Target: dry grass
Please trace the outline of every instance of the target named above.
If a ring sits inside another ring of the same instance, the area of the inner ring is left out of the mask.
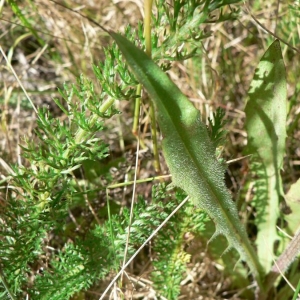
[[[47,44],[42,48],[21,24],[7,5],[2,5],[0,32],[1,47],[10,58],[10,62],[28,93],[37,107],[45,106],[58,117],[63,118],[51,98],[58,97],[57,88],[65,82],[75,82],[78,75],[82,73],[89,77],[93,77],[91,66],[104,58],[102,48],[111,42],[101,29],[75,14],[47,0],[38,0],[32,4],[26,0],[22,5],[27,18],[34,20],[34,26],[40,36]],[[255,21],[243,5],[242,12],[238,20],[232,22],[210,25],[212,36],[203,42],[204,56],[197,60],[175,63],[169,74],[172,79],[206,116],[219,105],[226,110],[228,135],[228,143],[224,151],[225,158],[229,160],[243,156],[242,152],[246,142],[246,134],[244,130],[244,110],[246,94],[256,65],[265,50],[269,36]],[[36,116],[26,99],[4,58],[0,55],[0,100],[1,118],[0,141],[0,172],[2,181],[11,171],[9,163],[25,164],[20,155],[20,145],[23,135],[33,139]],[[183,281],[181,299],[239,299],[239,291],[227,294],[231,281],[223,275],[220,266],[209,258],[201,241],[192,241],[190,248],[193,255],[187,276]],[[123,31],[127,24],[136,25],[143,15],[143,0],[129,1],[96,0],[80,1],[80,5],[69,0],[65,4],[97,21],[106,28]],[[123,155],[124,150],[127,159],[124,165],[124,173],[114,174],[116,181],[123,181],[129,166],[133,169],[136,141],[130,132],[132,121],[132,104],[121,102],[119,108],[123,113],[116,124],[112,124],[112,129],[107,137],[113,156]],[[128,279],[124,282],[126,299],[151,299],[151,283],[148,278],[149,266],[138,265],[150,259],[140,258],[128,270]],[[289,12],[286,4],[281,4],[277,12],[277,2],[271,1],[251,9],[256,18],[267,28],[274,33],[279,26],[278,35],[285,39],[283,35],[286,17]],[[299,121],[288,138],[286,174],[286,187],[300,177],[299,140]],[[246,160],[232,164],[229,170],[229,188],[237,196],[248,174],[248,164]],[[288,74],[292,74],[289,79],[288,94],[291,99],[296,89],[299,55],[283,46]],[[155,175],[149,149],[141,153],[139,176],[145,178]],[[149,121],[146,115],[142,123],[143,140],[150,149]],[[288,124],[293,124],[294,118],[298,118],[300,110],[299,97],[294,100]],[[100,294],[99,287],[94,287],[84,295],[72,299],[97,299]],[[139,187],[138,192],[150,197],[150,185],[146,184]],[[128,188],[124,193],[129,196],[132,190]],[[151,255],[145,249],[144,256]],[[199,70],[199,65],[206,66]],[[2,195],[0,202],[6,197]],[[300,35],[298,27],[298,41]]]

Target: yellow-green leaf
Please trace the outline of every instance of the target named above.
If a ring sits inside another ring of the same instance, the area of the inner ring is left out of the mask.
[[[256,194],[253,202],[257,211],[256,222],[258,229],[257,242],[259,260],[267,273],[270,269],[274,258],[273,255],[274,243],[278,238],[276,230],[276,224],[279,213],[279,200],[282,195],[282,185],[280,171],[282,164],[285,150],[286,128],[286,102],[287,98],[286,77],[285,69],[279,41],[277,39],[268,49],[262,57],[256,70],[248,93],[249,97],[245,110],[246,116],[246,128],[248,136],[248,141],[247,152],[252,154],[252,171],[256,177]]]

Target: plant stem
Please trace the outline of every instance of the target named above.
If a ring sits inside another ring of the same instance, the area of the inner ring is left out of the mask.
[[[134,182],[139,183],[151,182],[157,180],[162,181],[162,179],[170,178],[172,176],[170,175],[164,175],[162,176],[152,177],[144,179],[140,179],[135,181],[129,181],[122,183],[113,184],[108,186],[107,189],[113,189],[130,185],[134,184]]]
[[[295,259],[300,252],[300,230],[298,230],[298,231],[289,244],[283,253],[282,253],[274,264],[271,270],[267,276],[266,277],[264,285],[265,289],[263,295],[260,290],[260,292],[257,298],[257,299],[261,300],[265,300],[268,294],[273,286],[277,278],[287,270],[290,265]]]
[[[86,136],[88,134],[84,129],[80,128],[77,132],[75,137],[75,141],[77,144],[81,143],[81,142]],[[111,107],[115,100],[111,98],[107,100],[106,100],[101,106],[99,110],[102,113],[104,113]],[[90,121],[90,125],[93,126],[96,122],[99,117],[97,117],[99,116],[95,114],[91,117]]]
[[[145,39],[146,53],[150,58],[152,54],[151,31],[151,18],[152,0],[145,0],[144,5],[144,10],[145,14],[144,21],[144,33]]]
[[[139,120],[140,109],[141,93],[141,84],[138,84],[137,87],[136,91],[136,95],[138,96],[135,100],[134,118],[133,122],[133,126],[132,133],[137,137],[138,128]]]
[[[159,155],[157,139],[156,118],[154,105],[152,101],[150,101],[150,108],[151,128],[151,132],[153,144],[154,166],[157,173],[159,174],[161,173],[161,169],[159,159]],[[145,7],[144,29],[145,41],[146,49],[146,53],[151,59],[152,53],[151,29],[151,18],[152,0],[145,0],[144,9]]]

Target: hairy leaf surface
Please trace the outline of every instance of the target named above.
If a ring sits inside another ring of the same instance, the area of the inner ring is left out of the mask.
[[[164,138],[162,144],[164,155],[173,177],[174,183],[185,191],[197,205],[206,211],[216,224],[216,234],[223,234],[227,239],[230,247],[234,247],[248,264],[259,281],[259,264],[255,253],[249,241],[244,227],[239,220],[238,213],[224,182],[224,168],[217,160],[215,156],[215,149],[209,137],[205,124],[201,122],[199,112],[160,68],[143,52],[121,35],[111,32],[110,34],[115,40],[128,63],[138,80],[142,83],[154,102],[157,110],[158,122]]]

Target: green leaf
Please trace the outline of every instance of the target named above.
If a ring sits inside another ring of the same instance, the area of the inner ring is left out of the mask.
[[[285,148],[286,130],[286,101],[287,97],[286,78],[286,74],[279,41],[277,39],[267,50],[261,60],[256,70],[248,93],[249,97],[245,110],[246,116],[246,128],[248,135],[248,141],[247,152],[253,155],[252,160],[252,170],[258,178],[256,178],[256,195],[253,201],[257,211],[256,222],[258,229],[258,233],[256,242],[258,247],[258,255],[261,263],[266,271],[270,270],[274,258],[273,253],[274,243],[278,238],[276,230],[276,224],[279,213],[279,200],[282,195],[282,185],[280,171],[282,165]]]
[[[286,217],[285,215],[285,220],[288,224],[287,228],[288,234],[292,236],[295,235],[298,230],[300,230],[300,179],[298,179],[298,181],[291,185],[290,189],[286,195],[285,197],[287,205],[288,205],[291,211],[290,212]]]
[[[238,212],[224,183],[224,167],[217,161],[213,144],[209,137],[205,124],[201,122],[199,112],[187,98],[182,94],[178,88],[158,66],[143,52],[126,39],[117,33],[110,32],[116,42],[136,77],[142,83],[154,102],[157,110],[158,122],[164,138],[162,144],[166,161],[170,169],[174,183],[188,194],[197,206],[205,210],[213,220],[216,226],[216,231],[214,235],[223,234],[227,238],[229,245],[238,251],[242,259],[246,261],[260,283],[260,267],[256,255],[250,243],[245,230],[238,217]]]
[[[300,230],[300,179],[299,179],[294,183],[292,184],[289,190],[285,196],[285,199],[286,203],[284,220],[287,224],[288,225],[284,227],[284,232],[288,234],[286,235],[281,236],[281,243],[280,243],[278,251],[282,253],[286,249],[290,242],[292,237]]]

